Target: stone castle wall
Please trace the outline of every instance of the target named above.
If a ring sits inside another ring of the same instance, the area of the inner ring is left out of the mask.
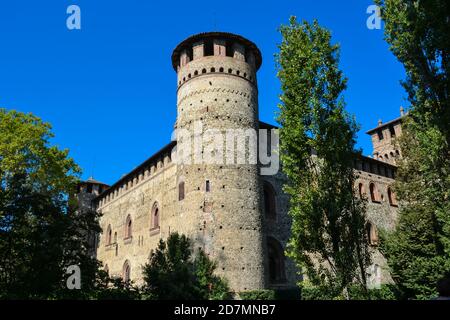
[[[103,232],[100,237],[97,250],[97,257],[104,264],[110,275],[123,277],[123,268],[126,260],[131,268],[130,278],[137,283],[141,283],[142,277],[142,266],[148,262],[150,250],[156,248],[160,238],[166,238],[173,229],[183,233],[187,225],[185,216],[177,216],[176,182],[176,166],[172,163],[161,164],[161,166],[151,173],[144,177],[142,181],[134,185],[127,190],[119,193],[113,200],[105,201],[98,209],[103,215],[100,222]],[[160,228],[152,229],[152,214],[154,206],[158,206],[160,217]],[[132,221],[132,236],[126,239],[126,219],[129,214]],[[112,231],[112,240],[107,244],[107,236],[108,225]]]

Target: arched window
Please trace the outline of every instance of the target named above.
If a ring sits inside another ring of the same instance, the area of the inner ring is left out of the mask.
[[[361,199],[365,198],[366,194],[365,189],[363,183],[359,183],[358,188],[359,196]]]
[[[395,193],[394,193],[390,187],[389,186],[387,190],[389,203],[392,206],[397,206],[397,201]]]
[[[379,199],[378,195],[378,191],[374,183],[371,183],[370,186],[370,191],[371,201],[374,202],[380,202]]]
[[[111,243],[112,236],[112,232],[111,225],[108,225],[106,235],[106,245],[110,245]]]
[[[122,276],[124,282],[129,282],[130,280],[131,268],[129,263],[127,259],[124,263],[123,267]]]
[[[109,275],[109,268],[107,263],[104,267],[104,271]]]
[[[368,222],[366,226],[366,230],[369,244],[373,246],[374,246],[378,245],[379,241],[378,232],[376,225],[370,222]]]
[[[282,245],[275,239],[269,236],[267,239],[268,260],[269,280],[271,284],[282,283],[286,281],[284,259],[285,261],[284,251]]]
[[[117,243],[117,232],[115,232],[114,235],[114,243]]]
[[[178,185],[178,189],[179,201],[183,200],[185,197],[185,185],[184,181],[180,181]]]
[[[158,204],[155,202],[152,209],[151,224],[151,229],[158,229],[160,226],[160,212]]]
[[[263,186],[264,200],[264,204],[265,214],[266,218],[272,219],[276,219],[276,199],[274,190],[272,186],[269,182],[264,182]]]
[[[125,238],[130,238],[132,235],[132,222],[131,217],[129,214],[126,219],[125,228]]]

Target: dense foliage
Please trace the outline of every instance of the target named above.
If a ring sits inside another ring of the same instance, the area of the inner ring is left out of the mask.
[[[73,197],[80,169],[68,155],[68,151],[49,145],[49,141],[52,137],[51,126],[32,115],[0,109],[0,297],[9,298],[50,298],[82,296],[94,287],[99,263],[88,254],[88,244],[85,235],[88,230],[95,232],[99,231],[96,214],[78,215]],[[78,265],[82,271],[81,278],[82,290],[68,291],[66,285],[66,268],[71,265]]]
[[[239,297],[243,300],[274,300],[276,299],[276,295],[274,290],[255,290],[251,291],[247,291],[241,292],[239,293]]]
[[[144,267],[144,294],[151,299],[166,300],[183,299],[181,300],[204,299],[224,299],[228,297],[229,290],[225,281],[214,274],[216,266],[202,250],[194,259],[191,249],[191,241],[184,235],[180,235],[177,233],[172,233],[165,242],[161,239],[157,248],[151,252],[150,261]]]
[[[399,162],[396,187],[401,204],[397,230],[386,238],[384,248],[394,279],[408,298],[428,298],[436,294],[436,281],[445,276],[450,277],[450,148],[449,64],[450,32],[449,34],[450,4],[445,0],[376,0],[377,4],[381,6],[382,17],[385,23],[385,36],[392,52],[404,66],[406,71],[406,78],[403,82],[411,106],[407,117],[403,122],[403,133],[398,142],[402,152],[403,160]]]
[[[5,299],[135,299],[139,297],[138,289],[120,279],[112,279],[101,269],[101,265],[89,252],[89,239],[87,235],[101,231],[98,223],[99,215],[93,210],[86,210],[82,212],[78,209],[75,194],[80,171],[78,167],[68,155],[68,151],[50,145],[50,140],[53,136],[51,126],[33,115],[0,109],[0,298]],[[72,273],[67,273],[67,267],[75,265],[80,268],[81,289],[69,289],[66,283]]]

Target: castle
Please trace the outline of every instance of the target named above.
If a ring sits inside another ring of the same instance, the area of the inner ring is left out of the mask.
[[[102,214],[100,224],[103,232],[96,240],[94,253],[111,276],[118,276],[140,283],[142,279],[142,266],[148,262],[150,251],[156,247],[160,239],[166,239],[171,232],[178,232],[191,237],[194,250],[204,250],[217,264],[217,273],[225,277],[234,292],[268,288],[282,289],[295,287],[301,276],[292,261],[283,255],[290,235],[290,219],[288,215],[288,196],[281,191],[286,178],[279,172],[269,175],[261,175],[261,162],[233,163],[181,163],[173,159],[173,151],[180,142],[177,138],[110,186],[91,179],[80,184],[78,195],[82,206],[92,206]],[[177,109],[176,130],[193,131],[196,122],[201,122],[203,127],[220,131],[231,129],[242,130],[274,129],[274,127],[258,120],[258,95],[257,72],[262,62],[261,53],[255,44],[241,36],[221,31],[192,35],[177,46],[172,55],[172,63],[177,75]],[[377,249],[379,228],[394,229],[397,217],[397,202],[391,188],[395,178],[395,162],[401,154],[392,141],[401,133],[401,117],[395,120],[378,126],[368,132],[372,137],[374,156],[355,159],[355,168],[358,178],[354,190],[359,196],[368,198],[368,233],[373,254],[373,264],[368,272],[372,285],[390,280],[385,261]],[[234,150],[233,157],[238,156],[239,150]]]

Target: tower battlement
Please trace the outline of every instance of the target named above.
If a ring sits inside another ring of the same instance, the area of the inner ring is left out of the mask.
[[[190,37],[181,42],[174,50],[172,56],[172,65],[178,76],[178,87],[182,86],[191,79],[213,73],[236,76],[256,84],[256,73],[262,63],[262,58],[261,53],[255,44],[239,35],[222,32],[210,32],[208,33],[201,33]]]

